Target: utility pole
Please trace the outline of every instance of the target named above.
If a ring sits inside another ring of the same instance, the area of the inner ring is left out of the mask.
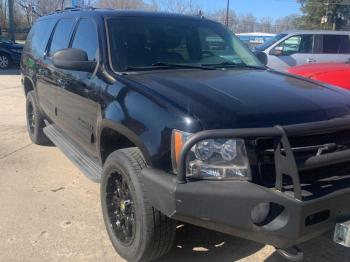
[[[8,4],[9,20],[9,31],[10,39],[13,41],[15,41],[14,23],[14,19],[13,0],[8,0]]]
[[[229,0],[227,0],[226,16],[226,19],[225,23],[228,28],[229,22],[229,7],[230,3]]]

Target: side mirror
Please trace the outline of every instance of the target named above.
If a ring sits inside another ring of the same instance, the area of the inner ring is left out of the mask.
[[[276,47],[270,51],[270,55],[278,56],[282,56],[283,54],[283,48],[282,46],[278,46]]]
[[[72,48],[67,48],[58,51],[54,53],[53,58],[53,65],[58,68],[62,69],[80,71],[89,72],[93,72],[97,65],[97,61],[90,61],[88,60],[88,56],[86,52],[80,49]]]
[[[263,65],[267,65],[268,63],[268,55],[267,57],[266,53],[262,52],[256,52],[255,54],[258,59]]]

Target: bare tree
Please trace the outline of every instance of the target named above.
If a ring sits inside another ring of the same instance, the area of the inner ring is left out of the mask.
[[[27,26],[31,26],[35,20],[36,19],[41,16],[52,12],[56,10],[61,8],[62,0],[16,0],[15,3],[15,10],[23,17],[19,17],[23,20],[25,16],[26,23],[27,21]]]
[[[254,32],[255,30],[256,20],[257,20],[255,16],[250,13],[248,14],[247,14],[239,16],[239,24],[237,32]]]
[[[298,29],[298,25],[297,22],[300,16],[296,14],[293,14],[276,20],[275,25],[276,23],[276,30],[277,32],[289,30],[294,29]]]
[[[239,20],[236,14],[233,10],[229,10],[228,17],[228,28],[232,31],[237,31],[238,25]],[[221,9],[216,11],[215,11],[212,13],[208,14],[208,16],[209,18],[217,21],[223,24],[225,24],[226,20],[226,9]]]
[[[194,1],[192,0],[157,0],[159,1],[154,1],[157,5],[161,11],[169,12],[173,13],[190,14],[196,15],[200,13],[201,9],[201,6]]]
[[[273,23],[273,19],[270,17],[263,17],[262,19],[261,17],[259,24],[255,27],[257,27],[256,31],[264,32],[268,33],[272,33],[274,31],[273,28],[274,28]]]
[[[0,0],[0,27],[3,28],[7,26],[7,2],[8,4],[7,0]]]
[[[142,0],[100,0],[98,4],[99,7],[109,8],[124,9],[143,9],[147,6],[146,5]]]

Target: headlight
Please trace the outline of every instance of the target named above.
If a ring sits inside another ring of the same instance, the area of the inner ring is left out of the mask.
[[[199,179],[229,179],[246,178],[250,177],[250,167],[247,155],[245,144],[243,139],[227,139],[224,138],[220,139],[213,139],[203,140],[194,145],[188,154],[186,170],[187,170],[186,174],[188,178]],[[179,159],[183,146],[191,136],[191,134],[182,132],[174,129],[172,142],[172,157],[174,170],[177,170]]]

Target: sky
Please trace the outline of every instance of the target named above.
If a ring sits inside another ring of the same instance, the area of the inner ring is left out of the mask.
[[[234,10],[236,14],[242,14],[251,13],[258,18],[264,17],[268,16],[274,19],[283,17],[292,14],[300,14],[300,4],[297,3],[296,0],[230,0],[230,9]],[[193,0],[197,3],[202,7],[203,11],[208,12],[214,11],[220,9],[226,8],[227,0]]]

